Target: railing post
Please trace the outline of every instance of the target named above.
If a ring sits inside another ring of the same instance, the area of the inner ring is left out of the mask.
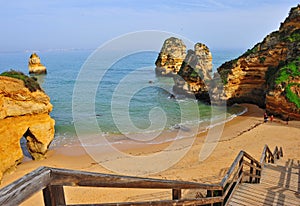
[[[239,162],[239,166],[241,166],[241,169],[238,175],[238,179],[243,173],[243,160],[244,156],[242,156],[241,160]],[[243,179],[243,177],[241,180],[242,183]]]
[[[45,206],[49,206],[66,205],[65,199],[63,186],[50,185],[43,189],[43,193],[44,201]]]
[[[259,176],[259,178],[257,177],[255,177],[255,183],[259,183],[260,182],[260,175],[261,177],[260,173],[261,171],[260,170],[256,170],[255,174],[258,176]],[[261,170],[261,166],[260,165],[256,163],[256,165],[255,163],[256,167],[260,168]]]
[[[172,189],[172,200],[180,200],[181,198],[181,189]]]
[[[250,173],[249,180],[249,181],[251,184],[253,179],[251,175],[253,175],[254,171],[253,167],[251,167],[252,166],[254,166],[254,161],[252,160],[251,159]]]

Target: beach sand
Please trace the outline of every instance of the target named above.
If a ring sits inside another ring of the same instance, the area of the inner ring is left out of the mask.
[[[300,159],[300,121],[290,121],[288,125],[284,122],[275,118],[273,122],[263,123],[263,110],[254,105],[246,104],[242,104],[249,109],[245,114],[241,115],[226,123],[220,139],[216,147],[208,158],[203,161],[199,161],[199,154],[203,146],[207,132],[198,134],[192,146],[181,160],[166,170],[158,173],[144,176],[162,179],[194,181],[204,183],[219,183],[231,165],[240,150],[244,150],[259,161],[264,145],[267,144],[272,151],[277,145],[283,147],[284,159]],[[47,154],[46,159],[38,161],[32,161],[28,159],[17,167],[16,171],[5,175],[0,186],[1,188],[28,173],[41,166],[45,166],[106,173],[116,174],[116,173],[104,168],[89,156],[80,144],[75,144],[71,147],[61,147],[50,150]],[[169,198],[171,197],[171,190],[153,190],[121,189],[99,188],[65,187],[66,200],[68,204],[131,201],[140,201]],[[132,155],[145,155],[159,152],[163,149],[167,147],[169,143],[139,147],[135,146],[121,145],[123,151]],[[43,205],[42,192],[39,192],[28,199],[21,205]],[[110,154],[106,154],[102,150],[103,158],[107,157],[107,161],[110,161],[114,165],[120,164],[118,158]],[[182,192],[184,197],[195,197],[197,191],[187,191]],[[150,166],[154,168],[166,163],[162,161],[156,163]],[[169,150],[170,155],[175,151]],[[126,167],[125,164],[120,166]]]

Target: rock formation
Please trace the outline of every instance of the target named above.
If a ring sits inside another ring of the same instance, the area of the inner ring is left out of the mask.
[[[175,38],[176,37],[171,37],[167,39],[166,39],[155,63],[156,67],[155,71],[158,76],[172,76],[177,74],[186,55],[186,46],[181,39]]]
[[[0,180],[1,180],[3,173],[13,168],[22,161],[23,155],[20,143],[20,139],[24,136],[27,140],[27,148],[33,159],[42,159],[54,137],[54,120],[49,115],[52,109],[49,97],[37,87],[30,87],[30,91],[22,80],[5,76],[0,76],[0,142],[1,140],[0,149]]]
[[[35,53],[31,54],[31,55],[29,59],[28,66],[29,70],[29,74],[46,74],[47,72],[46,68],[41,62],[39,56]]]
[[[194,47],[194,52],[193,50],[189,50],[187,55],[181,66],[180,71],[179,69],[178,75],[174,76],[174,80],[175,84],[173,88],[173,91],[178,94],[182,94],[195,97],[205,102],[210,102],[209,98],[208,89],[208,84],[211,79],[212,65],[212,57],[211,53],[206,45],[200,43],[196,43]]]
[[[227,100],[228,104],[248,102],[256,104],[267,109],[268,113],[276,115],[285,118],[289,115],[291,119],[300,119],[300,91],[300,72],[299,68],[300,54],[300,4],[296,7],[292,8],[287,19],[281,25],[278,31],[273,32],[263,39],[263,41],[257,44],[238,58],[225,63],[218,68],[218,71],[224,84],[224,94],[223,98]]]

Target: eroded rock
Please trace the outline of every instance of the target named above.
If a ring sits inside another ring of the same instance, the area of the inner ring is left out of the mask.
[[[205,102],[210,102],[209,98],[208,89],[208,84],[211,79],[212,65],[212,55],[207,46],[201,43],[197,43],[194,47],[194,52],[193,50],[189,50],[187,55],[177,75],[173,77],[175,84],[172,90],[176,93],[194,97]]]
[[[43,158],[50,144],[54,137],[54,127],[55,121],[51,118],[49,114],[52,110],[52,106],[49,98],[43,91],[39,90],[32,92],[25,86],[23,81],[18,79],[8,77],[0,76],[0,143],[0,180],[4,172],[14,167],[21,162],[23,158],[23,154],[20,143],[20,139],[24,136],[27,140],[27,147],[33,159],[39,159]]]
[[[177,74],[186,55],[186,46],[181,39],[175,38],[176,37],[171,37],[167,39],[166,39],[164,43],[157,59],[155,63],[156,67],[155,71],[157,75],[162,76],[172,76]]]
[[[31,55],[29,59],[28,66],[29,70],[29,74],[46,74],[47,72],[46,67],[42,64],[39,56],[35,53],[31,54]]]

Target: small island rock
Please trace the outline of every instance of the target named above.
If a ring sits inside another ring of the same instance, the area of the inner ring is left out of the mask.
[[[31,55],[29,59],[28,66],[29,70],[29,74],[46,74],[47,72],[46,67],[42,64],[39,56],[35,53],[31,54]]]

